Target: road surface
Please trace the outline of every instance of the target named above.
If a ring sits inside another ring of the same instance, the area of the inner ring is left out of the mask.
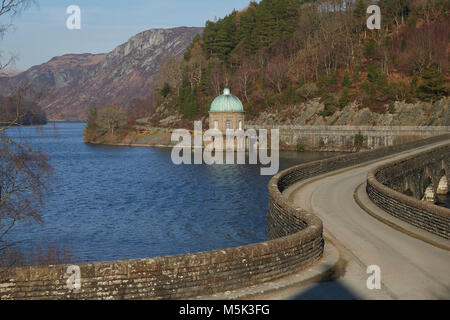
[[[261,298],[276,299],[450,299],[450,252],[409,236],[388,226],[372,217],[359,207],[353,197],[355,189],[366,181],[367,173],[376,166],[447,143],[448,141],[419,148],[369,163],[342,170],[338,173],[326,174],[321,178],[296,184],[287,189],[284,194],[300,206],[315,213],[323,220],[325,238],[333,242],[340,252],[342,265],[342,273],[336,280],[292,287]],[[368,290],[366,283],[368,278],[367,266],[378,265],[381,271],[381,289]]]

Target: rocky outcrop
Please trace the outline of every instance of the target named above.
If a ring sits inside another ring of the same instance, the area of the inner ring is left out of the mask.
[[[255,119],[247,120],[247,123],[260,126],[283,125],[296,125],[300,126],[309,125],[341,125],[366,126],[450,126],[449,96],[433,103],[426,102],[408,103],[398,101],[393,104],[393,108],[383,114],[372,112],[368,108],[361,106],[355,102],[351,103],[341,110],[336,111],[333,115],[325,118],[319,114],[324,109],[324,105],[318,98],[299,105],[289,106],[280,111],[276,112],[265,111],[258,115]]]
[[[191,42],[194,36],[202,32],[203,28],[191,27],[182,27],[170,29],[153,29],[137,34],[126,42],[107,54],[70,54],[53,58],[49,62],[33,67],[17,76],[0,78],[0,94],[8,95],[15,86],[25,83],[30,83],[37,89],[44,92],[44,97],[41,103],[42,108],[46,111],[49,119],[58,120],[85,120],[90,108],[94,105],[114,104],[126,107],[132,99],[137,98],[144,99],[148,97],[157,72],[161,64],[168,55],[180,56]]]

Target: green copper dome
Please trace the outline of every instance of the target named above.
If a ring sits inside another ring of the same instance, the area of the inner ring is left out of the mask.
[[[211,105],[210,112],[244,112],[244,109],[242,104],[240,100],[235,96],[230,94],[230,89],[226,88],[223,94],[219,96],[214,99]]]

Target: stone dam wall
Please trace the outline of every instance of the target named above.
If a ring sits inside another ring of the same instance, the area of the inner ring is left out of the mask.
[[[282,195],[283,190],[294,183],[318,175],[438,141],[450,139],[450,135],[443,135],[406,144],[346,155],[296,166],[279,173],[269,181],[268,241],[233,248],[181,255],[108,262],[79,264],[81,285],[79,289],[69,290],[66,283],[70,276],[67,265],[25,267],[0,269],[0,299],[182,299],[246,287],[273,280],[297,272],[318,261],[322,257],[324,245],[322,221],[311,213],[295,206]]]
[[[280,135],[280,147],[287,149],[296,149],[299,143],[307,150],[338,151],[346,151],[354,149],[355,136],[360,133],[364,136],[363,148],[368,149],[372,149],[402,144],[438,135],[446,134],[450,132],[450,126],[340,126],[336,125],[332,126],[292,126],[285,125],[281,126],[274,126],[273,129],[279,129]],[[263,127],[250,125],[246,125],[246,129],[263,129]]]
[[[246,124],[244,129],[266,129],[270,135],[270,129],[279,129],[280,137],[280,149],[289,150],[296,150],[299,144],[303,146],[304,150],[333,151],[355,151],[354,141],[357,134],[361,133],[364,138],[362,149],[369,150],[389,146],[398,145],[434,136],[445,134],[450,132],[450,126],[340,126],[336,125],[330,126],[292,126],[284,125],[268,127]],[[143,134],[130,133],[119,142],[111,143],[115,145],[134,146],[161,146],[172,147],[177,143],[171,142],[171,134],[174,129],[141,125],[136,125],[135,129]]]
[[[450,162],[450,139],[449,144],[436,148],[432,150],[378,167],[369,172],[367,180],[367,194],[371,200],[388,213],[417,227],[425,230],[447,239],[450,239],[450,209],[438,206],[428,202],[422,201],[411,196],[406,195],[399,191],[393,189],[398,188],[399,180],[402,181],[401,177],[417,180],[418,184],[428,174],[435,175],[429,179],[434,181],[436,187],[443,169],[448,177],[448,166]]]

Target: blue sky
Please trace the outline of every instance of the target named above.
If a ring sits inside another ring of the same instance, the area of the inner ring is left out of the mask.
[[[9,30],[5,37],[0,40],[0,50],[4,55],[10,53],[18,55],[19,59],[12,68],[24,70],[34,65],[43,63],[56,56],[68,53],[96,53],[109,52],[118,45],[125,42],[132,36],[142,31],[154,28],[166,28],[182,26],[203,26],[207,20],[223,17],[234,9],[240,10],[246,7],[251,0],[105,0],[37,0],[38,6],[33,6],[13,20],[14,28]],[[69,5],[78,5],[81,9],[81,30],[70,30],[66,28],[66,21],[69,16],[65,11]],[[3,17],[0,24],[7,22]]]

